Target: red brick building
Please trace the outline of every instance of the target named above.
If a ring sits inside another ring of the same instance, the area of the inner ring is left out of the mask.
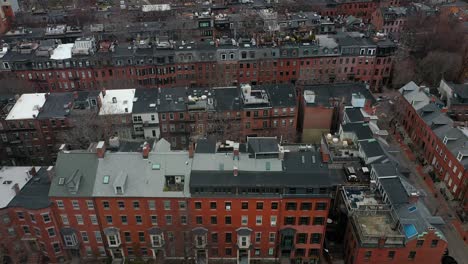
[[[349,217],[344,238],[345,244],[345,263],[439,263],[447,247],[447,242],[443,234],[431,224],[435,221],[444,221],[439,217],[435,217],[430,224],[426,217],[431,216],[424,204],[418,201],[418,193],[415,189],[409,190],[403,187],[402,181],[393,164],[372,164],[370,187],[344,187],[342,191],[343,200]],[[381,195],[373,194],[377,190]]]
[[[210,140],[200,140],[195,149],[191,147],[189,151],[171,151],[168,141],[161,140],[152,147],[146,145],[141,153],[106,151],[103,143],[98,144],[95,152],[68,151],[59,153],[50,196],[54,202],[57,215],[63,215],[59,225],[65,241],[73,241],[67,248],[68,254],[88,258],[108,255],[115,259],[150,259],[211,261],[222,260],[235,263],[277,261],[281,259],[302,260],[316,263],[320,259],[329,209],[335,183],[341,181],[341,171],[330,176],[327,166],[321,163],[318,151],[300,152],[296,150],[285,151],[276,138],[249,138],[246,144],[228,142],[222,145]],[[269,173],[268,182],[252,178],[252,174]],[[308,177],[311,173],[318,176],[326,173],[327,177]],[[96,241],[95,233],[100,233],[102,237]],[[232,184],[225,184],[231,178]],[[129,163],[134,169],[128,170]]]
[[[105,42],[96,45],[94,39],[88,39],[89,50],[79,54],[74,53],[72,44],[34,43],[24,43],[11,47],[2,59],[3,67],[6,71],[13,72],[17,78],[31,82],[34,91],[48,91],[55,92],[128,88],[137,86],[153,88],[160,87],[201,87],[236,86],[242,83],[248,83],[252,85],[294,83],[326,83],[352,81],[367,81],[372,89],[377,90],[387,83],[390,75],[392,55],[396,47],[393,42],[383,39],[370,39],[348,33],[341,33],[336,36],[317,35],[315,40],[308,43],[283,42],[278,46],[257,46],[251,43],[244,43],[233,45],[232,39],[223,39],[218,45],[210,45],[206,43],[193,43],[176,46],[152,47],[147,45],[113,44]],[[55,57],[48,50],[68,49],[72,55],[65,58]],[[31,63],[24,63],[24,57],[30,57]]]
[[[27,260],[30,263],[41,263],[45,261],[49,263],[58,263],[61,259],[65,259],[66,255],[63,249],[63,244],[60,236],[58,222],[53,211],[51,202],[48,197],[50,170],[46,168],[34,167],[2,167],[0,174],[3,182],[1,187],[2,199],[3,204],[0,213],[2,220],[2,225],[0,228],[0,232],[2,239],[0,243],[3,261],[10,263],[22,263]]]
[[[424,89],[411,82],[400,89],[401,96],[398,102],[400,105],[397,117],[399,123],[412,141],[416,147],[417,145],[428,165],[432,166],[433,173],[442,181],[445,182],[446,188],[445,193],[452,199],[460,201],[460,209],[467,211],[467,198],[468,174],[465,163],[466,163],[464,145],[467,138],[466,129],[454,126],[454,121],[449,118],[445,112],[441,110],[442,104]]]

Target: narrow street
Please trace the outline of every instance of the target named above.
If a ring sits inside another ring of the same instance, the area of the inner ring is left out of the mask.
[[[402,144],[398,141],[389,125],[395,106],[392,98],[394,98],[396,94],[394,91],[383,95],[378,95],[389,99],[381,101],[376,114],[379,116],[379,126],[383,129],[388,129],[389,133],[389,137],[387,140],[391,149],[399,150],[394,155],[403,167],[410,169],[410,176],[407,178],[409,182],[424,192],[423,195],[423,201],[429,210],[434,214],[442,217],[447,224],[444,226],[438,226],[445,236],[448,242],[449,255],[455,258],[459,264],[464,264],[468,263],[468,248],[456,230],[451,223],[455,216],[455,212],[449,206],[443,195],[434,193],[424,180],[423,177],[417,169],[417,165],[416,162],[410,160],[405,153],[408,152],[412,152],[406,145]]]

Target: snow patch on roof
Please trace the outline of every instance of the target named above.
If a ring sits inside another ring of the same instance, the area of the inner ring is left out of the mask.
[[[35,94],[23,94],[18,100],[10,111],[6,119],[7,120],[13,120],[32,119],[36,118],[44,104],[46,100],[46,93],[37,93]]]
[[[56,60],[61,60],[70,59],[72,56],[72,49],[74,45],[73,43],[68,43],[70,44],[59,44],[56,49],[53,50],[53,54],[51,55],[51,59]]]
[[[100,93],[100,97],[102,104],[99,115],[129,114],[133,113],[132,112],[133,105],[133,101],[135,94],[135,89],[119,89],[117,90],[106,90],[104,97],[102,92]]]
[[[18,190],[21,190],[32,177],[29,173],[32,167],[4,167],[0,169],[0,208],[5,208],[11,201],[16,195],[15,184],[18,184]],[[36,170],[40,170],[39,166]]]

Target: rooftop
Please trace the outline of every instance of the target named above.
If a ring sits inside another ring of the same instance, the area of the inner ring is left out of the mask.
[[[73,93],[51,93],[46,95],[46,101],[42,107],[40,112],[37,117],[39,119],[58,118],[62,118],[70,114],[71,109],[73,105]]]
[[[31,119],[35,119],[46,101],[46,93],[37,93],[35,94],[24,94],[18,99],[6,118],[6,120],[18,120]]]
[[[0,208],[4,208],[8,206],[11,201],[18,195],[25,186],[33,177],[32,169],[36,170],[36,168],[30,167],[21,167],[0,167]],[[38,166],[37,170],[40,168]]]
[[[376,101],[365,85],[361,83],[343,83],[341,84],[334,84],[312,85],[308,85],[304,87],[304,91],[310,91],[309,94],[313,96],[310,101],[306,101],[308,105],[320,105],[329,107],[333,106],[330,98],[338,99],[343,101],[344,105],[351,106],[353,94],[360,94],[373,103]]]
[[[50,185],[48,170],[53,170],[53,167],[45,167],[39,168],[38,166],[37,171],[37,175],[33,176],[29,182],[24,185],[19,194],[14,197],[8,205],[10,207],[20,207],[30,209],[40,209],[50,207],[51,203],[48,196]]]
[[[132,112],[133,114],[148,113],[156,113],[158,109],[157,108],[159,98],[157,89],[136,89],[135,91],[135,95],[133,101],[133,107]]]
[[[133,106],[133,102],[135,95],[135,89],[117,89],[115,90],[106,90],[105,92],[101,92],[100,96],[99,96],[102,104],[99,115],[104,115],[123,114],[132,113]]]

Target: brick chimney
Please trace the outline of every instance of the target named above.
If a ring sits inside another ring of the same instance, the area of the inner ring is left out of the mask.
[[[379,248],[383,248],[385,245],[387,238],[388,237],[382,236],[381,236],[378,241],[378,246]]]
[[[148,159],[149,153],[151,149],[149,144],[146,141],[143,146],[142,154],[143,158],[144,159]]]
[[[238,169],[238,168],[239,167],[235,166],[233,168],[233,174],[234,176],[238,176],[238,172],[239,174]]]
[[[189,152],[189,158],[193,158],[194,156],[195,147],[195,143],[191,142],[189,144],[188,154]]]
[[[104,141],[100,141],[100,143],[99,141],[96,147],[96,150],[98,158],[104,158],[106,149],[105,143]]]
[[[414,204],[418,202],[419,196],[419,194],[414,192],[412,194],[411,192],[408,198],[408,202],[411,204]]]
[[[34,176],[38,175],[37,174],[36,168],[34,167],[30,167],[32,168],[28,171],[29,175]]]
[[[239,143],[234,143],[233,152],[233,158],[239,160]]]
[[[49,166],[47,169],[47,174],[50,182],[52,181],[55,176],[55,168],[53,166]]]
[[[16,196],[17,195],[20,193],[20,189],[18,183],[15,183],[12,188],[15,192]]]

